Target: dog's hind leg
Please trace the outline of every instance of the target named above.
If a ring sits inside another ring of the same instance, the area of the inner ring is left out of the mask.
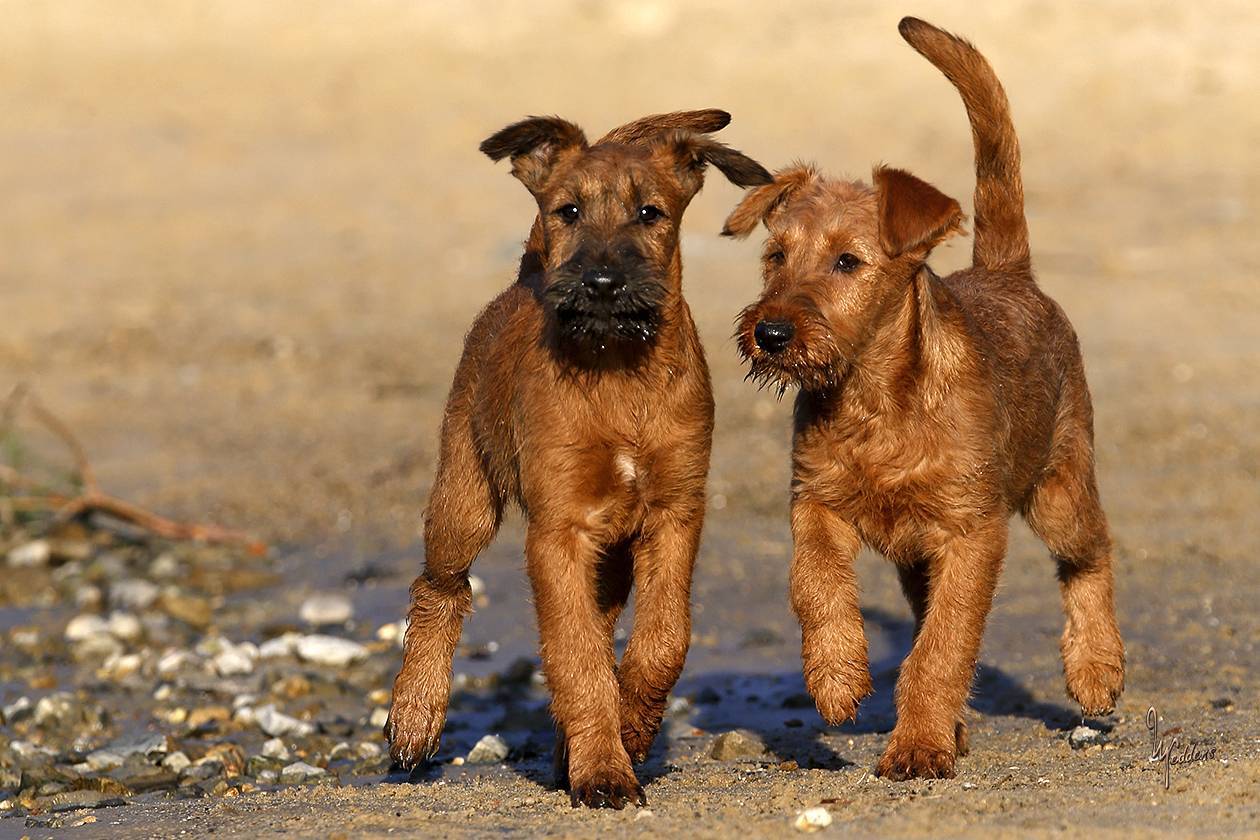
[[[1006,520],[994,513],[983,520],[970,523],[965,533],[946,533],[930,560],[927,608],[911,651],[901,666],[896,689],[897,722],[886,749],[877,766],[877,774],[893,779],[953,777],[960,744],[958,726],[974,675],[986,618],[989,613],[1006,546]]]
[[[468,571],[475,558],[492,540],[502,516],[502,499],[491,483],[475,447],[468,415],[454,400],[443,425],[438,468],[425,519],[425,568],[412,585],[409,624],[405,635],[403,665],[395,681],[391,709],[385,729],[392,759],[405,768],[431,757],[437,750],[449,700],[453,654],[461,634],[463,618],[472,610]]]
[[[918,637],[927,610],[930,581],[928,561],[925,557],[896,562],[896,566],[902,591],[910,606],[914,617],[914,638]]]
[[[1068,389],[1060,407],[1050,459],[1024,510],[1032,530],[1045,542],[1056,562],[1066,621],[1060,644],[1068,693],[1088,715],[1111,712],[1124,686],[1125,653],[1115,614],[1111,544],[1106,519],[1099,500],[1095,476],[1092,437],[1092,414],[1084,385]]]

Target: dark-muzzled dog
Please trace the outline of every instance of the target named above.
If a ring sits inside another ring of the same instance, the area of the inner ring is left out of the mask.
[[[653,116],[630,123],[591,145],[577,126],[558,118],[531,118],[509,126],[483,142],[480,149],[494,160],[510,157],[513,173],[537,199],[538,213],[522,258],[517,282],[482,311],[470,330],[446,408],[437,472],[425,519],[425,568],[413,585],[404,655],[385,732],[394,760],[406,768],[435,754],[448,705],[453,654],[470,604],[468,568],[495,534],[506,502],[517,501],[527,516],[526,560],[539,623],[542,661],[558,729],[557,775],[576,805],[619,807],[646,800],[631,765],[645,757],[661,723],[666,697],[681,672],[690,640],[690,583],[703,518],[713,419],[713,401],[705,357],[681,288],[680,222],[710,163],[740,187],[770,183],[770,174],[754,161],[706,136],[728,124],[729,115],[715,110]],[[620,664],[615,661],[612,632],[633,584],[637,589],[634,625]]]

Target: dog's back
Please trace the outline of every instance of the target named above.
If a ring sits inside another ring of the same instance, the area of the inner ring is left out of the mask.
[[[1009,418],[1011,465],[1009,493],[1019,505],[1050,456],[1059,401],[1065,396],[1090,406],[1076,334],[1062,309],[1037,286],[1031,266],[1028,230],[1025,215],[1019,143],[1006,93],[988,61],[967,41],[920,20],[905,17],[898,27],[905,40],[940,70],[957,89],[966,108],[973,134],[975,170],[973,266],[941,280],[970,320],[972,337],[988,359],[999,406]]]

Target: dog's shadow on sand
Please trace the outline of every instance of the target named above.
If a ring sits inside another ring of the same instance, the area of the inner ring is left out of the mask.
[[[856,720],[831,728],[821,720],[806,689],[797,658],[793,669],[774,673],[710,673],[683,680],[675,693],[692,699],[696,709],[689,722],[693,726],[710,734],[737,728],[753,731],[779,761],[794,761],[802,767],[838,769],[854,765],[825,741],[822,735],[860,735],[891,732],[896,720],[894,693],[899,668],[913,641],[913,622],[879,607],[862,610],[868,631],[883,634],[889,654],[871,663],[874,692],[862,701]],[[1052,730],[1068,730],[1080,722],[1080,714],[1066,706],[1038,699],[1010,674],[990,664],[979,665],[971,708],[984,715],[1020,717],[1035,720]]]
[[[709,752],[713,735],[737,729],[750,731],[765,744],[768,758],[806,768],[843,769],[855,764],[832,746],[837,736],[891,732],[896,720],[894,690],[899,666],[912,645],[914,624],[906,618],[878,607],[862,610],[870,634],[881,633],[888,654],[871,663],[874,692],[862,702],[857,719],[838,727],[828,727],[820,718],[804,685],[797,651],[784,646],[784,669],[770,672],[721,670],[683,677],[673,692],[674,702],[648,760],[635,769],[644,785],[671,774],[679,754]],[[482,734],[499,733],[512,748],[505,765],[521,776],[549,790],[553,787],[552,753],[555,735],[546,712],[546,694],[536,687],[516,685],[477,691],[457,691],[453,697],[441,753],[436,762],[423,764],[411,772],[392,771],[385,783],[421,783],[434,781],[462,768],[451,767],[450,756],[467,754]],[[971,708],[982,715],[1019,717],[1038,721],[1051,730],[1068,730],[1080,722],[1080,714],[1067,706],[1038,699],[1010,674],[990,664],[979,665]]]

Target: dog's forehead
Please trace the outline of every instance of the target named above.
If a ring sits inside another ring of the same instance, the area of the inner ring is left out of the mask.
[[[595,145],[573,160],[560,179],[559,183],[582,192],[595,193],[623,192],[645,185],[658,175],[649,151],[643,147],[626,144],[609,143]]]
[[[873,188],[861,182],[824,178],[819,178],[797,190],[789,199],[781,211],[772,215],[768,222],[768,228],[776,238],[799,242],[811,242],[825,245],[838,237],[862,238],[878,236],[878,196]]]

